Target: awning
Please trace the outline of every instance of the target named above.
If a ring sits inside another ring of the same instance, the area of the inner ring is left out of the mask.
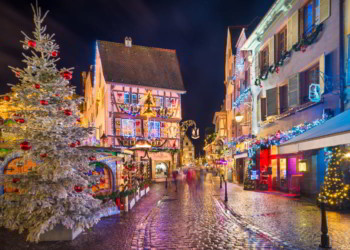
[[[279,146],[279,154],[285,154],[296,153],[302,151],[317,149],[341,145],[348,144],[350,143],[350,110],[348,110],[330,119],[324,123],[294,138],[284,143]]]

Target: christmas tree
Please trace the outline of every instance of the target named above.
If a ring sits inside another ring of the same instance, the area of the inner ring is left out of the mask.
[[[55,224],[62,224],[67,228],[89,228],[99,221],[100,201],[92,197],[91,186],[99,176],[90,175],[94,167],[88,163],[94,156],[89,152],[77,148],[81,143],[92,132],[92,128],[84,128],[80,126],[79,112],[78,105],[82,102],[82,98],[74,98],[75,88],[69,85],[69,81],[72,77],[72,68],[57,69],[56,63],[59,59],[59,47],[53,39],[54,35],[46,34],[46,26],[42,26],[43,21],[47,14],[42,15],[39,6],[33,7],[35,28],[32,39],[24,33],[23,48],[29,52],[27,55],[23,53],[26,68],[22,69],[10,67],[20,82],[16,85],[11,85],[13,95],[6,95],[2,98],[12,107],[26,107],[9,114],[14,122],[1,124],[0,129],[7,133],[14,134],[16,139],[8,142],[14,150],[22,152],[22,163],[30,159],[35,162],[36,166],[26,173],[2,176],[6,185],[15,188],[16,192],[3,194],[0,199],[0,226],[21,232],[28,230],[27,241],[38,241],[41,234],[54,228]]]
[[[321,189],[318,199],[319,203],[325,203],[326,207],[333,208],[340,208],[344,205],[344,201],[348,199],[348,192],[349,187],[343,183],[344,174],[342,170],[340,165],[342,161],[343,153],[339,147],[333,147],[330,151],[326,151],[326,162],[328,162],[328,169],[327,167],[324,183]]]

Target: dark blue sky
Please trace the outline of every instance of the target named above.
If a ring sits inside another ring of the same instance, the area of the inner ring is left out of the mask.
[[[51,10],[45,23],[48,27],[48,33],[56,33],[56,39],[60,46],[60,67],[75,67],[72,83],[77,86],[78,93],[81,93],[80,72],[87,70],[93,62],[94,45],[96,39],[118,42],[123,42],[126,35],[132,37],[134,44],[148,46],[172,49],[177,51],[187,94],[183,96],[183,119],[194,119],[201,129],[201,139],[194,144],[202,148],[205,127],[211,126],[214,112],[220,109],[224,96],[224,62],[225,42],[228,25],[247,25],[256,17],[262,17],[275,0],[148,0],[100,0],[96,1],[82,0],[54,0],[46,1],[42,0],[38,2],[44,10]],[[2,0],[0,4],[0,94],[8,92],[7,83],[17,83],[16,79],[10,71],[7,65],[23,67],[20,41],[23,37],[20,30],[29,34],[33,31],[32,14],[30,3],[36,2],[27,0]]]

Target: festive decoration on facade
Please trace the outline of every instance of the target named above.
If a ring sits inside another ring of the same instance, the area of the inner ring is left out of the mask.
[[[150,117],[155,117],[157,115],[154,109],[152,108],[156,106],[155,101],[152,95],[152,92],[150,91],[148,91],[146,95],[144,97],[144,102],[143,102],[145,107],[140,114],[147,117],[147,120]]]
[[[83,102],[82,98],[71,98],[75,90],[70,86],[68,81],[71,77],[71,69],[57,69],[56,65],[57,59],[51,56],[52,51],[58,51],[59,47],[53,39],[53,35],[46,34],[46,27],[41,25],[46,15],[41,15],[41,9],[33,6],[35,29],[33,33],[33,37],[25,36],[22,42],[24,48],[29,50],[24,61],[30,69],[22,69],[10,67],[13,72],[21,72],[20,84],[11,85],[12,93],[12,98],[8,97],[6,105],[16,112],[16,119],[24,119],[19,116],[25,117],[25,123],[17,123],[9,119],[0,126],[1,131],[21,139],[10,141],[13,148],[21,152],[22,159],[29,159],[36,164],[35,171],[23,172],[13,175],[2,174],[1,178],[6,185],[10,185],[15,192],[5,192],[0,198],[0,227],[28,232],[27,240],[37,242],[42,234],[60,224],[67,228],[75,228],[80,227],[84,229],[91,227],[99,221],[100,215],[101,202],[90,195],[92,192],[88,185],[99,180],[99,176],[83,174],[93,170],[95,166],[90,166],[88,158],[94,153],[68,146],[68,142],[79,142],[86,139],[93,132],[93,128],[85,128],[77,126],[76,122],[79,112],[79,105]],[[62,115],[59,107],[73,111],[70,116]],[[57,77],[69,71],[69,77]],[[35,84],[40,84],[40,92],[35,88]],[[61,97],[52,97],[59,92]],[[22,181],[12,181],[17,177]],[[31,71],[35,69],[35,74]]]
[[[262,72],[260,76],[255,80],[255,85],[258,86],[262,87],[261,82],[267,80],[268,76],[270,73],[272,74],[276,72],[277,69],[277,73],[279,72],[279,68],[284,65],[284,63],[287,58],[291,57],[293,52],[296,52],[300,51],[305,52],[307,47],[308,46],[314,43],[323,29],[323,23],[320,24],[316,25],[315,26],[313,30],[315,30],[309,34],[310,35],[305,36],[298,42],[292,46],[291,50],[283,52],[282,51],[281,57],[279,61],[273,65],[270,66]]]
[[[341,164],[343,160],[343,154],[342,150],[338,147],[334,147],[329,150],[325,150],[325,159],[328,166],[325,177],[323,187],[322,185],[321,191],[318,196],[318,203],[324,203],[328,208],[339,209],[344,207],[344,202],[349,199],[349,185],[344,184],[344,174],[341,168]]]
[[[245,90],[244,91],[232,104],[232,108],[235,109],[233,108],[238,108],[245,100],[246,99],[251,95],[251,87],[250,87]]]

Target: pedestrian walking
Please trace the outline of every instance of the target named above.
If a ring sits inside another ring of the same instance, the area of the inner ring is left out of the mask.
[[[177,192],[177,183],[178,171],[176,170],[175,169],[172,173],[173,182],[175,185],[175,192]]]

